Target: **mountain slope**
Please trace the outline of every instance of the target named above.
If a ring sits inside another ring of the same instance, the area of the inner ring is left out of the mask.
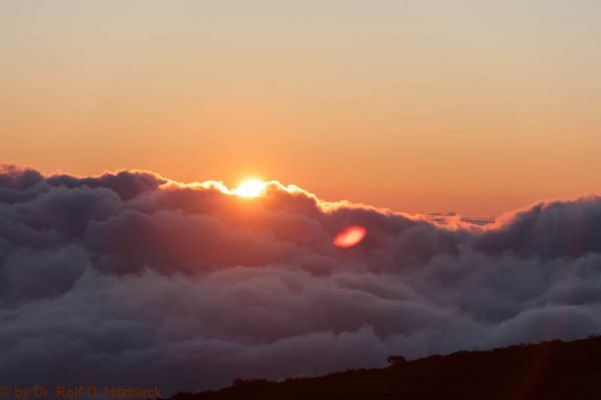
[[[580,399],[599,398],[601,394],[601,336],[570,342],[554,341],[531,345],[521,345],[489,351],[461,352],[443,356],[433,356],[405,363],[402,357],[393,365],[387,368],[350,370],[321,377],[290,379],[280,382],[262,380],[236,381],[233,386],[224,389],[193,394],[189,393],[178,393],[172,400],[279,399],[485,399]]]

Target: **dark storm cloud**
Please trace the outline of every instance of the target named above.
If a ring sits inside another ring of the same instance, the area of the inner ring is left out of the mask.
[[[5,165],[0,172],[0,371],[1,383],[28,385],[36,384],[160,385],[167,391],[201,389],[229,384],[234,378],[271,377],[318,374],[340,369],[383,365],[389,354],[402,354],[410,358],[464,349],[485,348],[552,338],[570,339],[601,332],[601,199],[593,198],[542,203],[504,217],[499,223],[481,226],[464,222],[456,214],[413,217],[352,205],[322,203],[311,194],[272,183],[262,199],[242,199],[223,192],[217,184],[183,186],[152,173],[127,171],[87,179],[65,175],[44,177],[34,170]],[[349,225],[362,225],[368,230],[365,240],[357,247],[342,250],[332,245],[333,236]]]

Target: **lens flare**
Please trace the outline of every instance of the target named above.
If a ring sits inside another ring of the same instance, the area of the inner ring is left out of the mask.
[[[248,180],[243,182],[240,186],[233,191],[233,193],[239,196],[247,198],[254,198],[260,196],[264,190],[266,185],[265,183],[257,180]]]
[[[333,242],[334,245],[341,248],[349,248],[355,246],[361,242],[364,238],[366,234],[366,230],[364,227],[360,226],[353,225],[346,228],[338,234],[335,238]]]

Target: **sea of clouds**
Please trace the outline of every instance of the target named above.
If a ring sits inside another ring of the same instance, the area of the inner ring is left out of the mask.
[[[446,219],[412,216],[345,203],[325,203],[301,189],[270,183],[262,198],[244,199],[233,195],[217,183],[182,185],[150,172],[126,171],[85,178],[66,175],[43,176],[33,169],[4,165],[0,170],[0,383],[15,385],[160,385],[165,393],[221,387],[238,378],[305,376],[352,368],[383,366],[391,353],[413,358],[467,349],[483,349],[555,338],[573,339],[601,333],[601,198],[593,197],[542,203],[508,214],[485,226],[466,223],[453,216]],[[349,225],[361,225],[368,231],[364,241],[352,249],[333,247],[332,238]]]

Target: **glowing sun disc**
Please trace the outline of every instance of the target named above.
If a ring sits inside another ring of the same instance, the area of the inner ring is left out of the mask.
[[[348,227],[339,233],[335,238],[333,242],[335,246],[343,248],[349,248],[355,246],[361,242],[364,238],[366,234],[366,229],[361,226],[357,226],[353,225]]]
[[[257,180],[247,180],[234,190],[234,194],[242,197],[249,198],[253,198],[257,197],[261,195],[265,188],[265,183]]]

